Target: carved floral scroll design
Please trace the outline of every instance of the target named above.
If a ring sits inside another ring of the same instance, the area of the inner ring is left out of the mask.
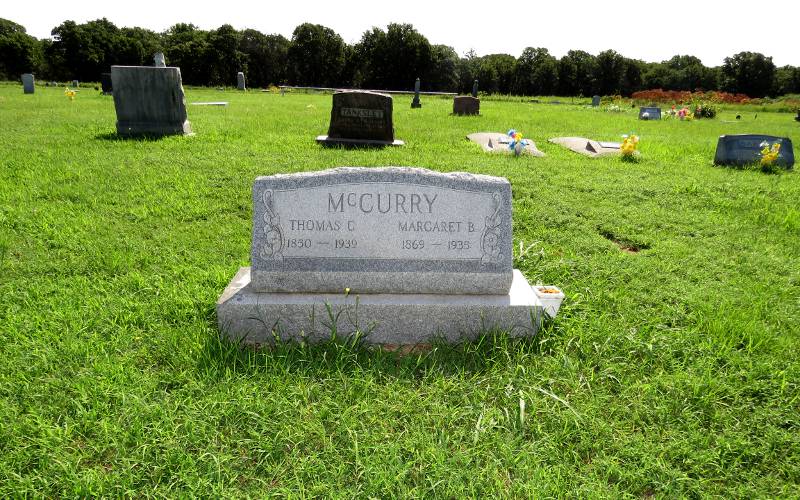
[[[495,192],[492,196],[494,207],[494,212],[485,218],[485,227],[481,237],[481,248],[482,252],[481,265],[496,264],[500,263],[502,259],[499,230],[500,222],[499,214],[501,203],[501,197],[499,193]]]
[[[280,218],[274,210],[274,199],[272,190],[266,190],[262,196],[262,200],[266,209],[263,218],[265,225],[264,229],[265,241],[261,248],[260,253],[261,258],[273,260],[283,260],[283,252],[284,244],[283,231],[280,222]]]

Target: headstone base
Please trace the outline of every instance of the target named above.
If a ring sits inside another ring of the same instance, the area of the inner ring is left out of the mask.
[[[595,141],[590,139],[578,137],[558,137],[549,139],[549,143],[557,144],[567,148],[577,153],[594,158],[604,156],[614,156],[621,155],[621,144]]]
[[[500,154],[514,154],[514,151],[509,148],[510,137],[506,134],[500,133],[485,132],[483,133],[475,133],[465,136],[469,140],[480,145],[485,152]],[[538,157],[545,157],[546,155],[537,148],[534,142],[526,139],[522,153]]]
[[[324,145],[338,146],[365,147],[403,146],[406,144],[401,140],[387,141],[340,138],[331,138],[327,135],[321,135],[316,138],[317,143]]]
[[[365,344],[403,346],[429,343],[438,339],[450,342],[473,340],[481,333],[495,329],[507,332],[512,336],[533,336],[541,325],[543,306],[526,279],[518,270],[513,270],[513,280],[509,293],[502,295],[354,294],[289,293],[255,292],[251,284],[249,267],[242,267],[238,272],[216,303],[219,330],[230,339],[248,345],[273,344],[276,338],[286,341],[320,341],[329,338],[334,328],[339,338],[351,336],[357,331],[361,332]]]
[[[413,109],[417,109],[422,107],[422,106],[421,102],[417,99],[413,99],[415,100],[412,100],[411,107]]]
[[[193,135],[190,123],[188,120],[182,123],[150,123],[123,122],[117,121],[116,126],[118,135],[123,136],[139,136],[152,135],[156,136],[169,135]]]

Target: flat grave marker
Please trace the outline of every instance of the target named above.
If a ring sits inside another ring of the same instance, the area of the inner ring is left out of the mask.
[[[794,153],[791,138],[757,134],[738,134],[736,135],[723,135],[719,137],[715,153],[714,164],[721,165],[743,166],[760,162],[761,152],[765,143],[770,146],[775,143],[781,143],[781,149],[776,164],[787,168],[792,168],[794,164]]]
[[[660,107],[640,107],[639,116],[639,120],[661,120],[662,116],[662,112]]]

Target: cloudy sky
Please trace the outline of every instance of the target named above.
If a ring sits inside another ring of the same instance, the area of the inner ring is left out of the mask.
[[[105,17],[119,26],[139,26],[161,31],[178,22],[190,22],[206,30],[228,23],[238,29],[253,28],[265,33],[281,33],[289,39],[295,26],[304,22],[318,23],[332,28],[349,43],[357,42],[363,32],[374,26],[384,27],[391,22],[410,23],[433,43],[452,45],[460,55],[473,48],[477,54],[506,53],[517,56],[528,46],[547,48],[559,58],[571,49],[581,49],[594,54],[606,49],[613,49],[628,57],[651,61],[661,61],[677,54],[696,55],[708,66],[720,65],[725,57],[745,50],[759,52],[772,57],[777,65],[800,65],[800,42],[797,38],[800,1],[760,2],[736,0],[721,2],[678,0],[656,2],[647,0],[621,2],[597,1],[497,2],[475,3],[449,0],[377,2],[314,0],[282,2],[278,0],[191,2],[140,0],[21,1],[6,0],[0,15],[25,26],[30,34],[40,38],[49,37],[53,27],[68,19],[80,22]]]

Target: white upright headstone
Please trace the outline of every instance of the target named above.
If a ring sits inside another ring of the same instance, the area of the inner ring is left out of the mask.
[[[157,52],[154,56],[154,66],[162,68],[166,67],[164,54],[161,52]]]

